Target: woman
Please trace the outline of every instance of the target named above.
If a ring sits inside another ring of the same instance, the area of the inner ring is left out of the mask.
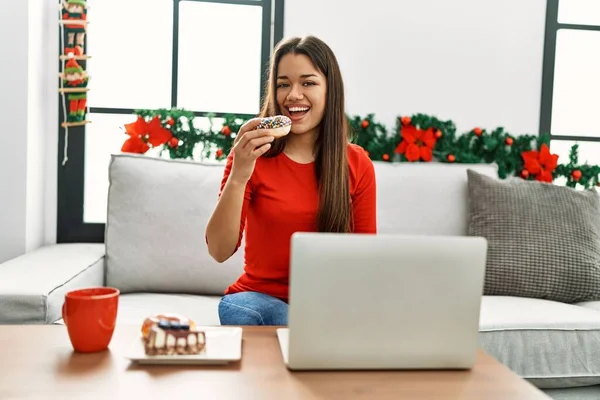
[[[289,277],[290,237],[297,232],[376,233],[376,190],[373,164],[362,148],[349,143],[343,83],[337,60],[329,47],[316,37],[291,38],[278,44],[271,61],[268,89],[261,116],[286,115],[293,121],[290,134],[275,140],[263,130],[256,130],[259,119],[250,120],[241,127],[226,163],[219,200],[207,227],[206,236],[209,253],[217,262],[225,262],[238,248],[245,231],[245,272],[226,291],[219,305],[219,315],[222,325],[287,325]]]

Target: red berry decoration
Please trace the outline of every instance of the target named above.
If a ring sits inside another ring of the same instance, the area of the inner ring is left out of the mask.
[[[576,182],[580,180],[582,176],[582,172],[579,170],[577,169],[572,171],[571,176],[572,177],[575,182],[576,180]]]
[[[520,175],[523,179],[527,179],[529,176],[529,171],[525,170],[522,170]]]
[[[442,131],[440,130],[436,130],[435,133],[435,135],[434,135],[436,139],[438,139],[442,137]]]
[[[508,136],[505,140],[506,145],[511,146],[514,142],[513,138],[509,137]]]
[[[172,127],[175,123],[175,121],[172,117],[168,119],[167,124],[168,125]]]
[[[452,163],[453,162],[457,161],[456,160],[456,158],[453,154],[449,154],[447,157],[447,160]]]
[[[230,130],[229,126],[225,125],[222,129],[221,132],[223,135],[228,136],[231,134],[231,128]]]
[[[365,119],[366,120],[362,120],[361,125],[362,128],[364,129],[368,128],[369,124],[369,121]]]
[[[474,134],[478,136],[481,136],[482,134],[482,129],[478,127],[477,127],[473,129]]]
[[[382,158],[384,161],[388,161],[390,158],[390,156],[386,153],[387,154],[383,154]]]
[[[400,120],[402,124],[403,125],[409,125],[411,122],[411,118],[407,116],[403,116],[403,118],[402,116]]]
[[[173,148],[176,148],[179,144],[179,139],[175,137],[171,137],[169,141],[169,146]]]
[[[221,158],[223,155],[223,150],[221,149],[217,149],[216,153],[216,157],[219,158]]]

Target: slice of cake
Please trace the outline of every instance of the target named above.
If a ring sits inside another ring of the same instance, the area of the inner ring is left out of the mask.
[[[144,340],[145,353],[150,356],[157,355],[193,355],[201,353],[205,349],[206,341],[205,332],[190,326],[188,319],[171,319],[160,319],[157,323],[147,326],[147,334]]]

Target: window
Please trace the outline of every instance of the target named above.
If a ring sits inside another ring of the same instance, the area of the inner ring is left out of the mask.
[[[134,121],[134,109],[183,108],[194,111],[199,124],[207,123],[207,114],[212,114],[216,123],[227,113],[251,116],[259,112],[269,57],[274,46],[283,36],[283,0],[104,0],[93,3],[88,11],[89,24],[86,39],[86,53],[91,57],[85,66],[90,76],[88,99],[88,119],[92,123],[78,127],[70,127],[68,133],[68,161],[63,165],[65,142],[65,129],[59,126],[58,183],[57,242],[103,242],[106,217],[106,200],[108,188],[108,167],[111,153],[119,153],[125,138],[123,124]]]
[[[546,38],[544,56],[540,131],[551,133],[551,150],[560,156],[559,162],[568,162],[569,153],[572,145],[578,144],[579,163],[600,164],[600,127],[596,122],[595,116],[600,108],[600,98],[596,95],[600,90],[600,54],[597,50],[600,46],[600,3],[596,0],[548,0],[546,27]]]

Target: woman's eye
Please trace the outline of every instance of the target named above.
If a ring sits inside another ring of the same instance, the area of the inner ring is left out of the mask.
[[[304,85],[309,86],[315,85],[315,83],[310,81],[308,81],[304,83]]]
[[[280,83],[282,84],[279,84],[275,87],[280,88],[287,87],[288,85],[284,83]]]

